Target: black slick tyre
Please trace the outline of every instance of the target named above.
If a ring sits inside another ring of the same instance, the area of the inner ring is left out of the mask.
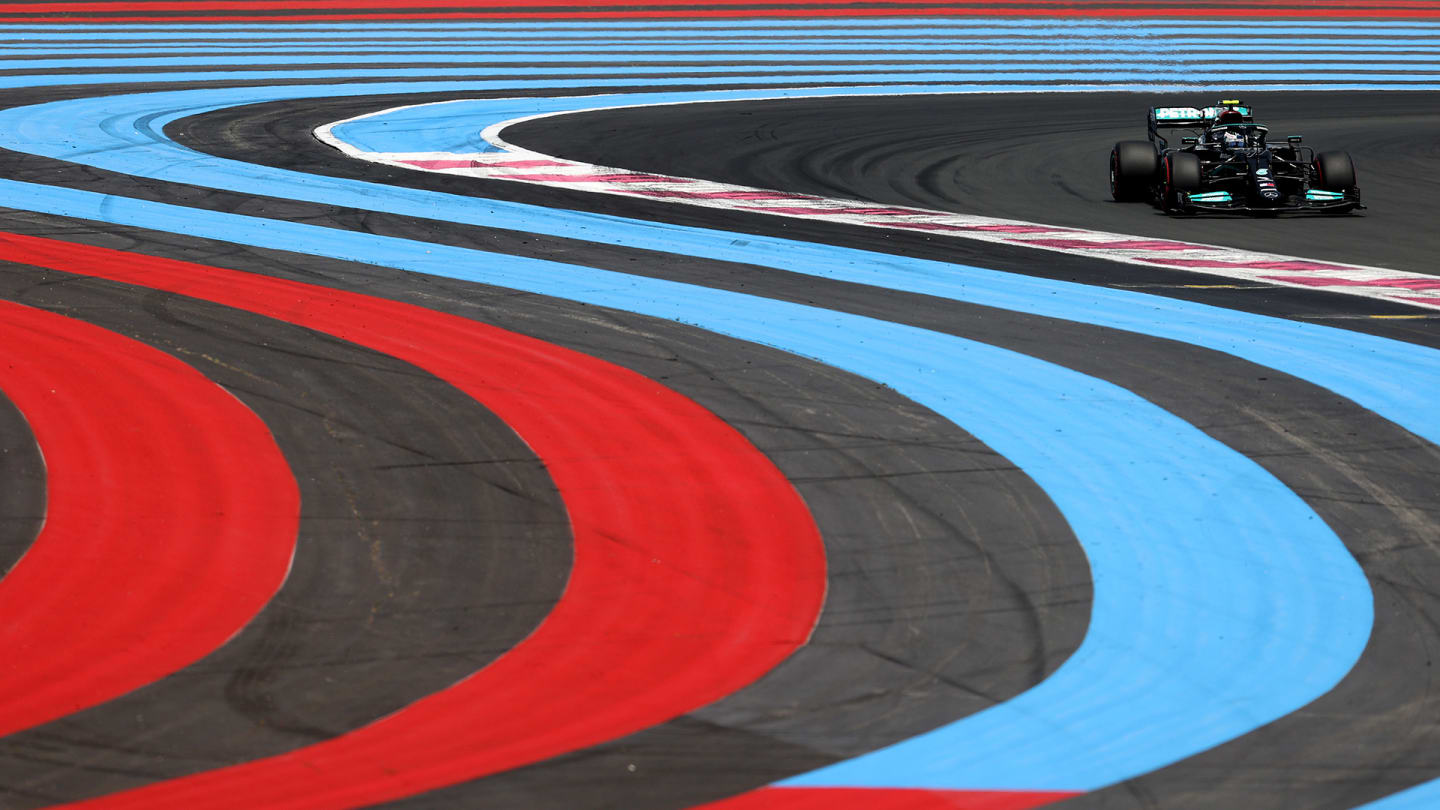
[[[1122,141],[1115,144],[1110,157],[1110,191],[1115,200],[1125,202],[1142,200],[1146,198],[1150,185],[1155,177],[1158,164],[1158,156],[1153,145],[1147,141]]]
[[[1318,154],[1315,159],[1315,166],[1319,188],[1332,191],[1345,191],[1356,186],[1356,174],[1353,162],[1348,153],[1341,151],[1331,151]]]
[[[1186,152],[1173,152],[1164,158],[1164,203],[1167,208],[1179,208],[1178,192],[1194,193],[1200,190],[1202,181],[1201,164],[1197,155]]]

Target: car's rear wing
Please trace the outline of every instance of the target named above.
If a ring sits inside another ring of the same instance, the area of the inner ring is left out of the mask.
[[[1168,143],[1158,130],[1182,128],[1196,129],[1208,126],[1223,112],[1230,110],[1238,111],[1248,123],[1253,121],[1250,107],[1244,105],[1239,100],[1221,100],[1218,105],[1200,108],[1177,106],[1151,107],[1147,116],[1148,130],[1152,140],[1157,140],[1162,144]]]
[[[1193,128],[1203,127],[1206,122],[1204,111],[1198,108],[1174,106],[1176,107],[1152,107],[1147,116],[1148,134],[1151,141],[1163,147],[1168,145],[1168,140],[1160,134],[1160,129]]]
[[[1148,117],[1149,124],[1152,129],[1165,128],[1190,128],[1203,126],[1206,122],[1205,111],[1198,108],[1188,107],[1152,107]]]

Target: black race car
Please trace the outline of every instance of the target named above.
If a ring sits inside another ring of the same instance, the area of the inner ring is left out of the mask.
[[[1288,136],[1283,144],[1269,145],[1267,127],[1255,124],[1250,108],[1238,100],[1223,100],[1210,107],[1153,107],[1148,114],[1149,141],[1123,141],[1116,144],[1110,156],[1110,185],[1113,198],[1120,201],[1148,200],[1164,211],[1175,213],[1220,212],[1260,214],[1291,212],[1345,213],[1362,208],[1353,161],[1345,151],[1314,152],[1297,136]],[[1181,145],[1173,148],[1160,130],[1189,129],[1192,134],[1181,138]]]

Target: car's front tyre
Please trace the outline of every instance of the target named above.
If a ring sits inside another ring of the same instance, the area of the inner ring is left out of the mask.
[[[1316,157],[1314,164],[1319,187],[1331,191],[1346,191],[1356,186],[1356,171],[1352,160],[1348,153],[1343,151],[1320,152]]]
[[[1165,156],[1162,192],[1164,206],[1168,209],[1180,209],[1179,192],[1191,193],[1200,191],[1202,183],[1202,170],[1199,156],[1189,152],[1173,152]]]
[[[1115,200],[1124,202],[1144,200],[1155,177],[1158,165],[1158,155],[1153,145],[1147,141],[1123,141],[1115,144],[1110,157],[1110,188],[1112,196]]]

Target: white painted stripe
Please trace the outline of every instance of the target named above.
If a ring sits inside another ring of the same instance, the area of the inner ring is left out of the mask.
[[[1260,283],[1324,291],[1385,300],[1440,310],[1440,277],[1402,271],[1182,241],[1048,225],[1042,223],[954,213],[848,199],[808,195],[581,163],[521,148],[505,141],[500,132],[508,127],[526,121],[597,110],[670,105],[642,103],[606,106],[514,118],[485,128],[481,137],[503,151],[464,153],[428,152],[367,152],[335,137],[333,129],[348,122],[422,105],[406,105],[327,124],[314,131],[317,138],[351,157],[403,168],[493,180],[502,180],[766,215],[835,222],[864,227],[925,232],[939,238],[954,238],[1023,247],[1152,267],[1162,267]]]

